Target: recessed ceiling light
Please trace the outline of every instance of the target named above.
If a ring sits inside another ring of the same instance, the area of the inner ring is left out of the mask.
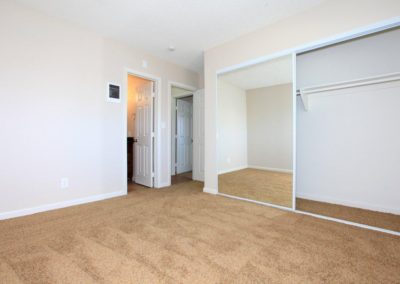
[[[175,46],[171,45],[169,45],[168,50],[172,52],[175,51]]]

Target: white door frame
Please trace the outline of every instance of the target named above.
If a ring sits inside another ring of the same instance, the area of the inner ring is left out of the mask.
[[[196,87],[173,81],[168,81],[168,91],[167,102],[168,106],[167,125],[167,131],[168,143],[167,141],[168,148],[167,152],[168,158],[168,171],[167,186],[171,186],[171,178],[172,170],[171,172],[172,154],[172,142],[171,144],[172,138],[172,106],[171,108],[172,102],[172,93],[171,91],[172,87],[176,87],[185,89],[194,93],[197,89]],[[193,106],[194,108],[194,103]]]
[[[174,122],[177,123],[177,112],[176,108],[178,99],[186,98],[189,97],[193,97],[193,101],[192,108],[194,104],[194,92],[190,94],[190,90],[189,93],[180,95],[175,97],[172,97],[171,102],[171,141],[170,139],[171,147],[170,149],[171,153],[171,161],[170,165],[171,167],[172,168],[172,164],[174,161],[175,165],[177,163],[176,158],[174,155],[174,153],[176,157],[177,150],[176,137],[174,141],[174,138],[172,132],[174,128],[177,133],[177,129],[175,124],[175,128],[172,123],[172,119],[175,118]],[[172,175],[176,174],[176,166],[175,169],[172,169],[171,168],[171,176]],[[192,114],[192,121],[193,119],[193,112]],[[193,123],[192,125],[192,131],[193,129]],[[172,114],[175,112],[175,115]],[[174,151],[171,150],[174,149]],[[192,157],[193,159],[193,154]]]
[[[181,96],[173,98],[173,103],[174,101],[176,106],[175,115],[175,132],[177,136],[175,140],[172,134],[171,142],[174,142],[175,148],[175,160],[171,153],[171,158],[175,161],[176,169],[177,170],[176,174],[181,173],[190,172],[188,171],[193,171],[193,155],[194,157],[193,148],[193,131],[194,123],[193,114],[194,94],[190,94],[182,97]],[[178,143],[179,139],[179,134],[179,129],[178,124],[181,122],[178,115],[179,109],[178,104],[181,103],[189,107],[190,110],[187,114],[185,110],[185,117],[189,119],[189,124],[186,126],[190,127],[184,129],[184,133],[186,138],[184,144],[189,147],[189,160],[186,160],[186,162],[190,162],[190,165],[185,163],[186,167],[184,169],[180,168],[179,163],[180,162],[179,158],[183,158],[179,154],[180,147],[180,143]],[[184,98],[191,98],[191,102],[185,101]],[[173,150],[173,147],[170,148]],[[190,137],[190,139],[187,138]]]
[[[194,104],[195,108],[193,108],[193,152],[192,167],[193,171],[192,179],[198,181],[204,181],[204,170],[205,172],[204,163],[204,121],[205,123],[204,114],[204,91],[205,90],[201,89],[194,92],[193,99]]]
[[[154,153],[153,158],[154,178],[153,187],[158,188],[161,178],[160,179],[161,170],[160,172],[161,156],[161,143],[159,138],[161,134],[160,128],[161,112],[161,78],[150,74],[134,70],[129,68],[125,68],[124,75],[124,92],[122,95],[126,97],[122,100],[123,104],[124,122],[125,123],[124,128],[125,129],[123,142],[124,156],[124,181],[126,184],[127,168],[127,145],[126,138],[128,129],[127,118],[127,106],[128,76],[130,75],[148,80],[154,82],[155,86],[155,97],[153,107],[154,138],[153,151]]]

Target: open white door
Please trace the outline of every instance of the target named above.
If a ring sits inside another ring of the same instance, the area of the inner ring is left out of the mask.
[[[153,129],[153,106],[154,86],[154,82],[150,82],[142,86],[138,91],[138,95],[136,109],[136,118],[134,147],[135,161],[134,173],[135,183],[150,187],[153,187],[153,136],[154,138]]]
[[[194,93],[193,98],[193,180],[204,181],[204,122],[205,118],[204,117],[204,90],[199,90]]]
[[[192,114],[192,110],[193,102],[187,101],[183,99],[177,99],[177,150],[177,174],[192,171],[192,129],[193,125]]]

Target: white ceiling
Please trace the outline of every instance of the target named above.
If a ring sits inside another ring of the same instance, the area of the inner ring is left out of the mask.
[[[290,83],[292,82],[292,56],[285,56],[262,63],[244,68],[233,71],[219,76],[219,79],[223,80],[232,84],[244,90],[247,90],[276,85]]]
[[[326,0],[185,0],[83,0],[16,0],[36,9],[71,21],[93,30],[102,35],[120,40],[127,43],[133,47],[145,50],[149,53],[196,71],[201,71],[203,63],[203,51],[294,14],[301,12]],[[173,52],[167,50],[171,44],[177,49]]]

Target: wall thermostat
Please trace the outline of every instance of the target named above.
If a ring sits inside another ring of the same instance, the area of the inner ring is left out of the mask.
[[[110,83],[108,83],[108,98],[107,96],[108,101],[113,102],[120,102],[120,86],[116,84]]]

